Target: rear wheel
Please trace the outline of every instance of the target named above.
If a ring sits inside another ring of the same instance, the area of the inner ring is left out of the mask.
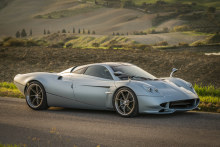
[[[26,90],[25,95],[26,101],[29,107],[35,110],[43,110],[48,108],[46,94],[45,90],[41,83],[40,83],[36,81],[30,83],[29,84]]]
[[[138,103],[137,98],[135,94],[131,89],[124,87],[122,88],[120,88],[115,94],[113,99],[113,103],[114,107],[118,114],[119,114],[124,117],[133,117],[137,115],[138,113]]]

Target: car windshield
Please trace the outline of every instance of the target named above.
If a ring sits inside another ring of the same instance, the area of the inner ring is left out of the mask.
[[[156,77],[147,72],[140,68],[136,66],[132,65],[121,65],[117,66],[114,66],[110,67],[112,68],[114,72],[118,72],[118,71],[123,73],[127,75],[128,76],[137,78],[148,79],[156,79]]]

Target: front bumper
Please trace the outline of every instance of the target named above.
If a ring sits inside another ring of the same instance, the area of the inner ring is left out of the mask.
[[[138,97],[139,109],[139,113],[145,113],[162,114],[167,114],[172,113],[176,111],[187,111],[192,110],[198,107],[200,101],[199,98],[194,98],[176,99],[168,99],[160,96],[156,97],[142,96],[136,96]]]

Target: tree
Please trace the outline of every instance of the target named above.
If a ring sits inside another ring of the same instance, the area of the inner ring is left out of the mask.
[[[73,33],[75,33],[75,28],[73,26]]]
[[[114,36],[115,35],[114,31],[112,35]]]
[[[85,34],[85,31],[83,27],[83,34]]]
[[[88,34],[90,34],[90,30],[88,30]]]
[[[15,36],[17,37],[15,38],[20,38],[20,33],[21,32],[17,31]]]
[[[126,8],[134,6],[134,2],[133,4],[132,0],[123,0],[121,3],[121,7],[124,8]]]
[[[143,6],[144,8],[147,6],[146,2],[143,2],[142,4],[142,8]]]
[[[64,29],[63,28],[62,33],[66,33],[66,30]]]
[[[46,35],[46,30],[44,28],[44,35]]]
[[[92,34],[96,34],[95,30],[94,32],[93,30]]]
[[[47,34],[50,34],[50,31],[48,29]]]
[[[32,29],[30,29],[29,37],[30,36],[32,36]]]
[[[98,2],[95,0],[94,4],[95,3],[97,6]]]
[[[210,13],[215,13],[216,12],[216,8],[214,7],[208,7],[207,12]]]
[[[24,30],[26,29],[22,29],[21,36],[22,37],[26,37],[27,35],[26,31]]]
[[[80,27],[78,30],[79,35],[81,32]]]
[[[95,47],[99,47],[101,45],[98,43],[93,43],[92,46]]]

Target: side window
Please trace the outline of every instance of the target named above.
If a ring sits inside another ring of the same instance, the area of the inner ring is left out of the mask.
[[[94,66],[89,66],[85,72],[84,74],[86,75],[95,76],[93,77],[98,77],[106,79],[110,79],[111,80],[113,79],[110,73],[106,67],[99,65],[92,65]]]
[[[83,74],[85,71],[87,67],[82,68],[78,69],[77,69],[71,73],[79,74]]]

